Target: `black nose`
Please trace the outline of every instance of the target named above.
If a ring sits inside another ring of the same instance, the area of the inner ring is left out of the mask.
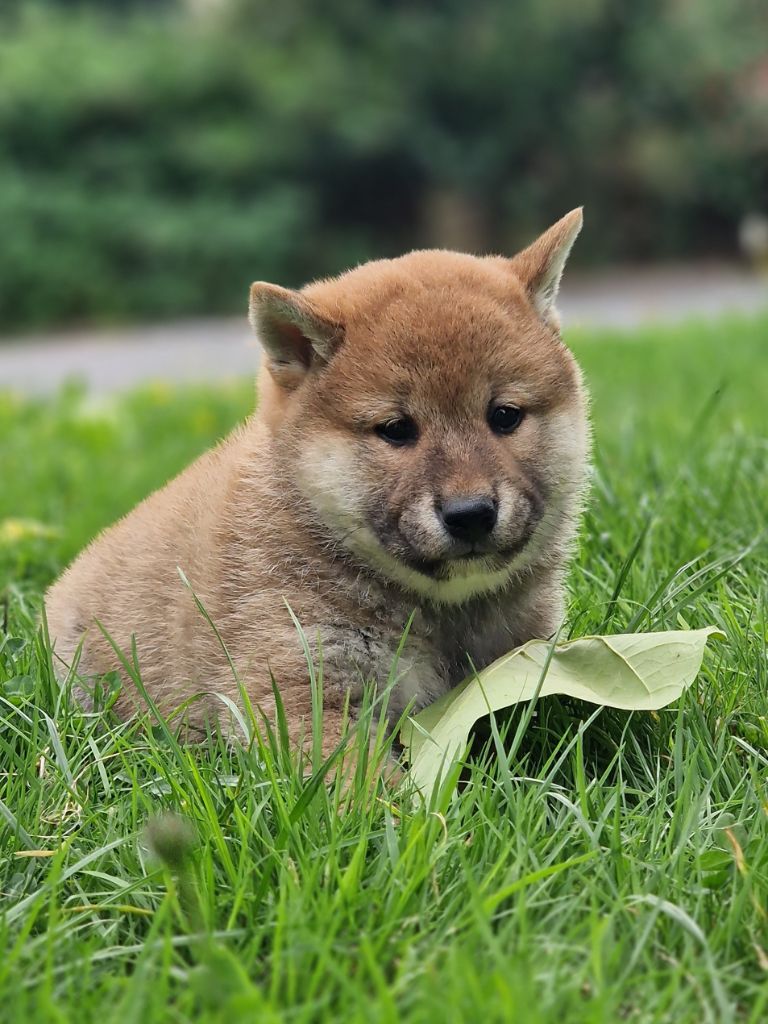
[[[449,534],[456,539],[471,542],[483,540],[490,534],[496,524],[497,516],[496,504],[491,498],[484,496],[474,496],[446,500],[440,508],[440,516]]]

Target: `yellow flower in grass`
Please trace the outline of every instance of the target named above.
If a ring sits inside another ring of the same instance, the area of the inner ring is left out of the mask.
[[[33,519],[13,518],[0,519],[0,545],[11,546],[24,541],[34,539],[51,539],[60,535],[60,531],[56,528]]]

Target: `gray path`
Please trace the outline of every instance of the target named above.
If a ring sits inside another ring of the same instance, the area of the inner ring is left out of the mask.
[[[82,379],[95,395],[127,389],[146,380],[199,381],[234,378],[255,373],[260,353],[244,319],[214,319],[117,330],[30,337],[23,339],[0,339],[0,388],[32,393],[46,393],[57,389],[66,379]],[[704,265],[696,267],[647,269],[631,272],[627,270],[566,279],[559,302],[565,327],[606,327],[626,329],[648,322],[678,322],[689,319],[711,319],[733,310],[748,315],[768,307],[768,281],[739,268],[720,265]]]

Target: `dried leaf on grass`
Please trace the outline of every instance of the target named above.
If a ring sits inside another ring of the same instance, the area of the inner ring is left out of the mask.
[[[650,711],[665,707],[681,695],[697,677],[708,638],[714,635],[725,636],[715,626],[697,630],[586,637],[554,645],[547,641],[533,640],[509,653],[407,721],[400,736],[409,753],[410,777],[427,796],[452,762],[464,753],[472,726],[483,716],[540,696],[562,694],[597,704],[627,710]]]

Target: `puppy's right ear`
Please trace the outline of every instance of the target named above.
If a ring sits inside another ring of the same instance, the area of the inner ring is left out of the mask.
[[[332,320],[317,309],[301,293],[263,282],[256,282],[250,288],[249,320],[266,353],[268,370],[281,387],[290,390],[298,386],[312,367],[327,362],[343,339],[344,329],[342,324]]]
[[[511,266],[524,287],[534,308],[543,321],[559,333],[559,318],[555,304],[564,267],[574,242],[583,225],[583,212],[581,206],[567,214],[546,231],[535,241],[511,260]]]

